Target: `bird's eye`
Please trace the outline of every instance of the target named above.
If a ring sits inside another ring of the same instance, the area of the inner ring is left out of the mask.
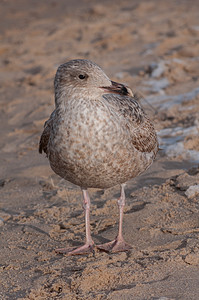
[[[81,74],[80,73],[79,78],[82,80],[86,78],[86,76],[82,74]]]

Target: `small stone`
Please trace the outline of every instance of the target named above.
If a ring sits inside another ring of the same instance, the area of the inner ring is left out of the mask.
[[[199,183],[198,185],[190,186],[185,193],[186,196],[190,199],[196,197],[198,194],[199,196]]]
[[[199,254],[197,253],[192,253],[188,254],[185,258],[185,262],[191,265],[199,265]]]

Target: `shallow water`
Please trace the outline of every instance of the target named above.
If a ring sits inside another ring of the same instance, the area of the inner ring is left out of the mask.
[[[177,106],[179,114],[184,111],[190,111],[190,115],[193,111],[197,112],[197,105],[193,105],[192,101],[199,95],[199,86],[185,93],[181,94],[167,95],[165,89],[170,86],[169,80],[165,77],[161,77],[164,73],[166,69],[166,65],[169,61],[160,61],[160,64],[153,64],[151,67],[153,70],[151,74],[151,78],[147,81],[144,82],[145,87],[141,87],[143,91],[149,91],[154,94],[152,94],[144,98],[154,109],[157,113],[166,112]],[[197,119],[194,121],[194,125],[187,127],[187,123],[183,128],[183,126],[171,127],[164,128],[158,131],[158,135],[160,147],[169,158],[180,158],[187,161],[199,163],[199,151],[196,149],[186,149],[184,143],[185,139],[193,136],[198,137],[199,135],[199,123]],[[174,61],[182,64],[185,63],[181,60],[174,59]],[[182,106],[185,102],[187,106]],[[190,105],[187,104],[190,100]]]
[[[163,110],[168,109],[177,104],[181,104],[185,101],[191,100],[198,96],[199,94],[199,87],[198,87],[187,93],[175,95],[161,95],[163,94],[157,95],[151,95],[146,97],[146,100],[149,101],[149,102],[160,110]],[[161,94],[161,89],[160,92]]]

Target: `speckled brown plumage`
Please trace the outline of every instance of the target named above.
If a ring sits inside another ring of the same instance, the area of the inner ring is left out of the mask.
[[[59,66],[55,79],[55,102],[56,106],[54,111],[44,126],[44,130],[40,139],[39,152],[43,151],[47,154],[52,170],[63,178],[81,187],[84,191],[88,188],[107,188],[119,184],[123,184],[130,179],[135,177],[147,169],[153,161],[156,155],[158,148],[157,136],[153,125],[133,96],[131,90],[125,86],[112,81],[107,77],[100,67],[88,60],[74,60]]]

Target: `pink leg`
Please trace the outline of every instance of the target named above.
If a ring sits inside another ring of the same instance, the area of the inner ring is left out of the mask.
[[[85,218],[86,236],[86,242],[83,246],[76,248],[66,248],[56,249],[55,252],[57,253],[71,255],[77,255],[86,254],[93,251],[94,247],[94,242],[92,239],[90,231],[90,198],[87,190],[82,190],[83,196],[83,205],[85,212]]]
[[[97,245],[97,249],[105,251],[110,252],[108,251],[115,252],[129,251],[132,247],[124,241],[124,239],[122,233],[123,214],[123,210],[125,205],[125,195],[124,188],[125,184],[122,184],[121,187],[121,195],[118,201],[119,211],[120,216],[119,217],[119,228],[117,237],[112,241],[101,245]]]

